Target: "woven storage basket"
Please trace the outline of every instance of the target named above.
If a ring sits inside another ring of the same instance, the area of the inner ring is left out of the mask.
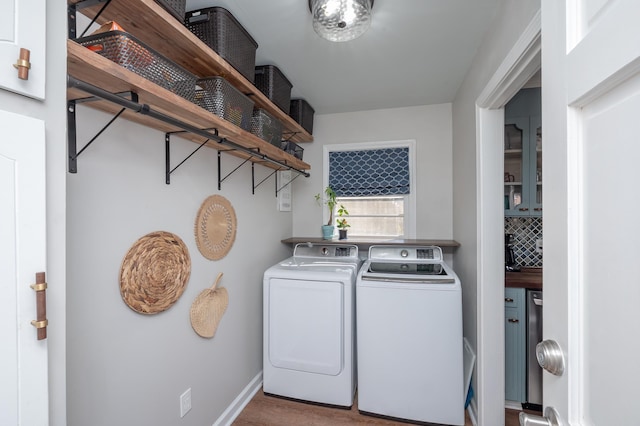
[[[191,261],[187,247],[179,237],[169,232],[157,231],[146,235],[137,240],[129,250],[122,262],[120,274],[120,289],[123,300],[131,309],[142,314],[153,314],[164,311],[173,305],[183,293],[189,279],[191,268]]]
[[[103,33],[81,38],[75,40],[80,44],[160,86],[181,96],[189,101],[193,101],[195,92],[196,76],[156,52],[128,33],[120,31],[110,31]]]
[[[293,142],[289,141],[282,141],[281,146],[284,151],[294,156],[294,157],[302,160],[303,156],[303,153],[304,149],[297,144]]]
[[[176,19],[182,23],[184,19],[186,7],[186,0],[154,0],[159,4],[166,10],[173,15]]]
[[[314,110],[304,99],[293,99],[290,103],[289,115],[298,123],[308,132],[312,134],[313,130]]]
[[[289,114],[292,85],[289,81],[279,69],[272,65],[255,66],[255,86],[271,100],[272,102],[286,113]]]
[[[223,274],[219,273],[212,287],[204,290],[198,295],[192,304],[190,311],[190,319],[192,327],[199,336],[207,338],[213,338],[220,322],[228,306],[228,293],[226,289],[217,286]]]
[[[198,80],[197,85],[195,98],[198,105],[205,109],[245,130],[249,131],[251,127],[251,121],[254,102],[233,86],[221,77],[212,77]]]
[[[282,130],[282,123],[264,110],[259,108],[254,110],[253,113],[251,129],[251,133],[279,148],[281,148]]]
[[[216,52],[251,82],[254,82],[255,62],[256,52],[258,45],[255,41],[229,11],[221,7],[213,7],[186,12],[185,24],[188,29]]]

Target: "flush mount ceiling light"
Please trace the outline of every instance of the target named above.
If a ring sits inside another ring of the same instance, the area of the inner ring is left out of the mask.
[[[309,7],[311,11],[313,20],[313,27],[316,33],[321,37],[330,41],[341,42],[352,40],[360,36],[366,32],[370,25],[371,21],[371,11],[374,0],[309,0]]]

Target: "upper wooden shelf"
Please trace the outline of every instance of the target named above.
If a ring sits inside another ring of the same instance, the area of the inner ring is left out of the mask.
[[[199,77],[221,76],[253,100],[257,106],[266,110],[283,123],[283,138],[296,142],[313,142],[313,136],[267,98],[264,94],[220,56],[153,0],[112,0],[96,21],[101,24],[108,21],[115,21],[131,34],[161,54]],[[77,10],[92,20],[104,4],[99,4],[94,6]],[[79,3],[77,0],[68,0],[69,4]]]
[[[100,88],[111,93],[130,92],[137,93],[139,103],[149,105],[156,111],[201,129],[217,128],[220,136],[246,148],[257,149],[268,157],[300,170],[310,170],[309,165],[271,144],[185,99],[159,86],[69,39],[67,45],[68,74],[77,79]],[[127,119],[166,132],[181,132],[181,128],[168,124],[146,115],[127,110],[121,116]],[[120,106],[107,101],[92,101],[86,105],[114,114],[121,110]],[[87,98],[91,95],[74,88],[68,90],[68,100]],[[188,133],[183,133],[179,136],[200,144],[205,141],[204,137]],[[216,149],[227,151],[229,148],[211,140],[207,145]],[[235,150],[228,153],[243,158],[249,158],[248,154]],[[275,169],[280,169],[279,165],[266,162],[260,162],[266,166]]]

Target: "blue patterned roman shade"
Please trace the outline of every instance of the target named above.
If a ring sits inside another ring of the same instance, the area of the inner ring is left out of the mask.
[[[386,195],[404,195],[410,193],[409,156],[409,147],[404,147],[393,148],[373,149],[353,151],[335,151],[329,152],[329,184],[339,197],[375,196]]]

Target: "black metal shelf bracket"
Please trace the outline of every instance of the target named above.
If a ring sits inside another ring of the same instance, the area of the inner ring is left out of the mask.
[[[300,133],[301,132],[295,132],[291,131],[293,132],[286,132],[286,135],[289,135],[285,138],[283,138],[283,142],[288,142],[292,140],[296,135]],[[284,131],[283,133],[283,137],[285,135]]]
[[[278,187],[278,180],[276,175],[276,189],[275,194],[277,198],[279,192],[283,189],[289,185],[299,177],[301,176],[297,174],[290,180],[285,184],[280,187]]]
[[[199,128],[170,116],[154,110],[149,105],[138,103],[137,98],[130,100],[70,76],[67,83],[69,88],[75,88],[101,99],[115,104],[132,111],[148,116],[164,123],[178,128],[184,131],[201,137],[229,148],[228,150],[218,150],[218,160],[220,164],[220,153],[227,151],[238,151],[248,155],[246,160],[225,177],[221,178],[220,166],[218,169],[218,188],[224,180],[248,161],[277,165],[278,170],[290,170],[295,173],[307,177],[311,176],[308,172],[296,168],[282,161],[276,160],[262,153],[256,148],[248,148],[220,136],[215,132]],[[75,152],[75,104],[73,104],[73,114],[68,113],[70,158],[73,151],[74,163],[77,156]],[[167,154],[167,163],[170,158]],[[199,146],[194,152],[200,149]]]
[[[77,34],[76,23],[76,11],[99,4],[104,3],[102,7],[96,15],[80,35],[79,37],[83,37],[89,29],[97,20],[112,0],[85,0],[72,4],[68,5],[68,38],[72,40],[78,38]]]
[[[268,175],[257,184],[255,184],[255,171],[254,164],[252,164],[252,194],[255,194],[255,189],[257,188],[268,179],[272,176],[277,173],[277,170],[275,170]],[[277,175],[276,177],[276,183],[277,181]]]
[[[165,133],[165,182],[168,186],[170,183],[170,175],[190,158],[211,140],[207,139],[203,142],[192,152],[184,159],[177,165],[173,168],[171,168],[170,161],[170,138],[172,134],[186,133],[186,131],[180,131],[176,132],[171,132]],[[218,136],[218,130],[214,128],[207,130],[213,130],[215,135]]]
[[[217,158],[218,164],[218,190],[221,190],[221,186],[222,182],[228,178],[245,164],[251,160],[251,157],[246,158],[243,162],[233,169],[233,170],[223,177],[221,175],[221,152],[232,151],[236,149],[231,149],[227,150],[218,150]],[[259,152],[257,148],[255,149]]]
[[[94,97],[82,98],[84,99],[71,100],[67,102],[68,145],[68,167],[70,173],[77,173],[77,158],[127,109],[123,107],[107,124],[102,127],[91,140],[84,145],[84,147],[77,151],[77,139],[76,126],[77,122],[76,117],[76,108],[77,104],[96,101],[101,99]],[[129,95],[134,102],[138,102],[138,97],[136,93],[132,92],[125,92],[117,95]]]

